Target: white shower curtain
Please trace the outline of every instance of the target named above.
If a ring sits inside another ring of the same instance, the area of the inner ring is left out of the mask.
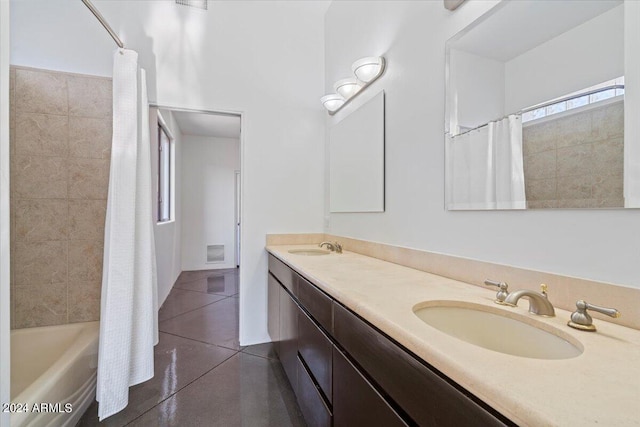
[[[100,421],[127,407],[129,387],[152,378],[154,374],[153,346],[158,343],[157,309],[157,285],[153,228],[148,104],[145,72],[138,67],[138,53],[132,50],[120,49],[114,54],[113,88],[113,136],[105,232],[97,391]]]
[[[491,122],[486,126],[463,134],[448,138],[446,145],[447,173],[447,207],[451,210],[476,209],[526,209],[522,144],[522,124],[520,115],[511,115],[499,121]]]

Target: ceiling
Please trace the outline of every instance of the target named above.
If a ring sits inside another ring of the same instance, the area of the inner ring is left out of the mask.
[[[561,1],[519,0],[502,3],[479,19],[469,28],[464,30],[447,43],[449,47],[457,49],[470,53],[504,62],[508,61],[529,50],[621,4],[622,0],[591,0]]]
[[[183,135],[188,135],[223,138],[232,138],[239,139],[240,135],[241,122],[239,115],[225,114],[208,113],[172,110],[174,116]]]

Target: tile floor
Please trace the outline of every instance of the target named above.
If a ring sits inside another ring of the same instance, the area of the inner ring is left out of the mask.
[[[227,270],[185,271],[180,276],[159,312],[160,341],[155,350],[155,378],[131,388],[128,408],[100,423],[97,418],[97,403],[92,404],[77,426],[222,426],[226,427],[241,426],[251,427],[270,426],[305,426],[294,395],[270,343],[241,347],[238,340],[238,269]]]

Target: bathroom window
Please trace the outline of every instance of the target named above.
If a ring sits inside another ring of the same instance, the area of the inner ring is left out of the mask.
[[[158,161],[158,222],[165,222],[171,220],[172,204],[173,203],[171,191],[171,186],[173,170],[172,155],[172,139],[160,116],[158,116],[158,148],[159,152]]]

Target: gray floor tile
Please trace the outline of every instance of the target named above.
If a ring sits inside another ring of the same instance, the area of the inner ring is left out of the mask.
[[[257,356],[264,357],[272,359],[278,359],[276,352],[275,347],[273,343],[269,342],[270,343],[265,343],[247,346],[242,348],[242,352],[250,354]]]
[[[128,406],[121,412],[112,416],[99,424],[97,416],[97,404],[94,403],[84,415],[80,427],[97,425],[112,426],[123,426],[142,414],[224,361],[235,354],[236,352],[216,346],[161,333],[159,343],[155,349],[155,377],[130,389]]]
[[[227,298],[206,306],[164,321],[159,324],[160,331],[169,333],[183,337],[238,350],[239,348],[239,336],[238,299],[234,298]]]
[[[211,426],[232,427],[236,426],[259,427],[275,426],[280,427],[305,425],[294,396],[279,362],[242,353],[234,356],[207,374],[131,423],[130,426]]]
[[[220,273],[184,282],[177,282],[175,288],[186,290],[201,292],[209,294],[231,296],[238,293],[239,288],[238,279],[238,274],[233,270],[225,274]]]
[[[160,309],[158,315],[158,320],[162,321],[207,305],[225,298],[221,295],[211,295],[174,288],[170,293],[166,300]]]

